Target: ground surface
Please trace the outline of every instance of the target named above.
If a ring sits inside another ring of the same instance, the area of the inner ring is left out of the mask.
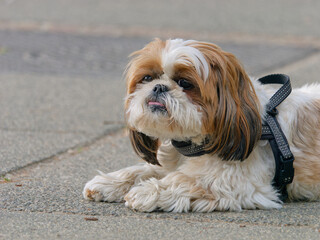
[[[217,212],[208,214],[138,213],[126,208],[121,204],[98,203],[85,201],[81,194],[84,184],[95,175],[97,169],[107,172],[137,163],[138,159],[134,154],[124,130],[123,111],[123,100],[125,92],[125,85],[122,74],[128,61],[127,57],[131,52],[140,48],[155,37],[166,38],[182,37],[210,41],[235,54],[243,63],[250,74],[258,77],[268,73],[280,72],[289,74],[295,87],[319,81],[320,69],[320,32],[319,1],[260,1],[200,1],[140,1],[30,0],[0,0],[0,233],[0,239],[181,239],[320,239],[319,229],[320,203],[286,203],[282,210],[264,211],[244,211],[239,213]]]

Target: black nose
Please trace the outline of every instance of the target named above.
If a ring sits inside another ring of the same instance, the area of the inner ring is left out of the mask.
[[[153,92],[158,94],[163,93],[169,91],[168,87],[166,85],[160,84],[158,84],[153,88]]]

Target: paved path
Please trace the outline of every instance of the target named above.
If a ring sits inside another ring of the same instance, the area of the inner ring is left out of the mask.
[[[0,0],[0,239],[173,239],[320,239],[320,203],[286,203],[282,210],[266,211],[244,211],[239,213],[217,212],[208,214],[138,213],[125,208],[122,204],[94,203],[83,200],[81,194],[84,184],[95,175],[97,169],[107,172],[134,164],[139,160],[133,153],[124,130],[123,112],[124,82],[122,75],[131,52],[140,48],[155,37],[169,38],[180,37],[212,41],[237,55],[251,75],[260,76],[267,73],[282,72],[290,75],[294,86],[319,81],[320,69],[320,31],[319,2],[315,0],[301,1],[255,1],[251,0],[237,1],[188,1],[139,1],[33,0],[26,1],[10,0]]]

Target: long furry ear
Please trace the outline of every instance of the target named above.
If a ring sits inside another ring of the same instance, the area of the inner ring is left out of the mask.
[[[235,56],[229,53],[222,51],[219,47],[209,44],[203,46],[197,47],[205,56],[211,67],[208,79],[204,83],[201,91],[205,111],[204,126],[204,132],[209,136],[209,142],[206,149],[218,154],[223,160],[240,160],[242,161],[248,157],[252,151],[256,143],[260,138],[262,125],[259,110],[259,103],[251,81]]]
[[[130,129],[129,130],[131,143],[133,147],[135,152],[144,160],[154,165],[158,165],[161,166],[157,159],[157,152],[159,145],[158,140],[155,140],[140,132]]]

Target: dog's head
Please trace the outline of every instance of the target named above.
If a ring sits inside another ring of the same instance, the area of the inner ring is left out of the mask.
[[[192,40],[186,41],[179,39],[163,41],[157,39],[140,50],[132,54],[132,59],[128,66],[126,77],[127,81],[126,116],[131,136],[131,140],[135,150],[142,158],[151,163],[158,164],[156,153],[161,140],[170,139],[181,141],[189,140],[197,142],[207,139],[205,148],[225,160],[244,160],[251,152],[255,144],[260,139],[261,125],[261,120],[258,108],[259,104],[251,82],[241,65],[234,55],[223,51],[216,45]]]

